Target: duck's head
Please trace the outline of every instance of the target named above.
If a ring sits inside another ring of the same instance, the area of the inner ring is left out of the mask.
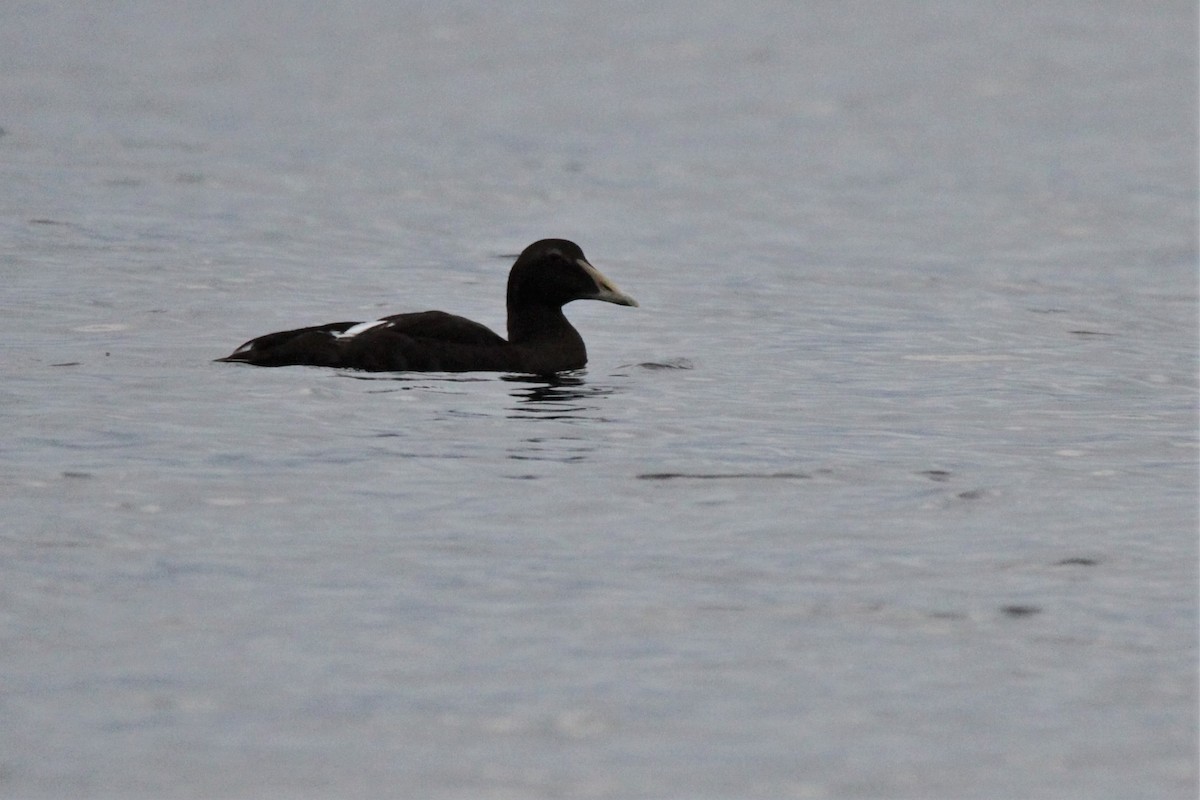
[[[544,239],[529,245],[518,257],[509,275],[507,294],[508,309],[538,306],[557,309],[574,300],[583,299],[599,300],[620,305],[636,307],[638,303],[597,270],[586,258],[580,247],[571,241],[560,239]]]

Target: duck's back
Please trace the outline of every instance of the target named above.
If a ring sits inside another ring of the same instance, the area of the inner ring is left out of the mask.
[[[245,343],[223,361],[242,362],[262,366],[311,365],[377,371],[435,371],[520,370],[519,356],[507,341],[485,326],[463,317],[439,311],[427,311],[394,315],[370,322],[341,322],[268,334]]]
[[[431,342],[438,342],[479,346],[492,346],[508,344],[506,340],[484,325],[464,317],[440,311],[421,312],[397,314],[383,318],[378,322],[386,323],[386,330]]]
[[[372,371],[503,371],[520,369],[518,354],[507,341],[485,326],[463,317],[439,311],[427,311],[394,315],[381,319],[376,324],[364,323],[361,332],[349,329],[338,337],[338,345],[341,349],[341,363],[337,366]]]

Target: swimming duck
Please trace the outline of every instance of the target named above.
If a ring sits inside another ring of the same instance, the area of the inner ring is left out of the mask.
[[[405,313],[365,322],[340,322],[267,334],[248,341],[220,361],[266,366],[309,365],[373,371],[499,371],[545,375],[583,367],[588,359],[583,339],[563,314],[562,307],[573,300],[589,299],[636,307],[637,303],[591,265],[578,245],[564,239],[546,239],[531,244],[517,258],[509,274],[507,289],[507,340],[480,323],[441,311]]]

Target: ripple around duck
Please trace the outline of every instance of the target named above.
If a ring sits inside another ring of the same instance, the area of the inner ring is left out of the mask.
[[[647,370],[690,370],[695,369],[695,364],[689,359],[680,357],[678,358],[671,358],[658,361],[643,362],[633,365],[626,365],[626,367],[633,366]]]
[[[636,476],[639,480],[650,480],[659,481],[685,479],[700,480],[727,480],[750,479],[783,480],[804,480],[812,478],[810,474],[799,472],[756,472],[702,473],[680,472],[663,472],[659,473],[643,473]]]

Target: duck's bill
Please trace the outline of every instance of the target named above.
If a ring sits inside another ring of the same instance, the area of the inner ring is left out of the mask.
[[[631,297],[623,292],[610,280],[584,259],[579,259],[578,263],[593,280],[597,288],[596,294],[590,295],[585,299],[599,300],[625,306],[637,307],[638,303]]]

